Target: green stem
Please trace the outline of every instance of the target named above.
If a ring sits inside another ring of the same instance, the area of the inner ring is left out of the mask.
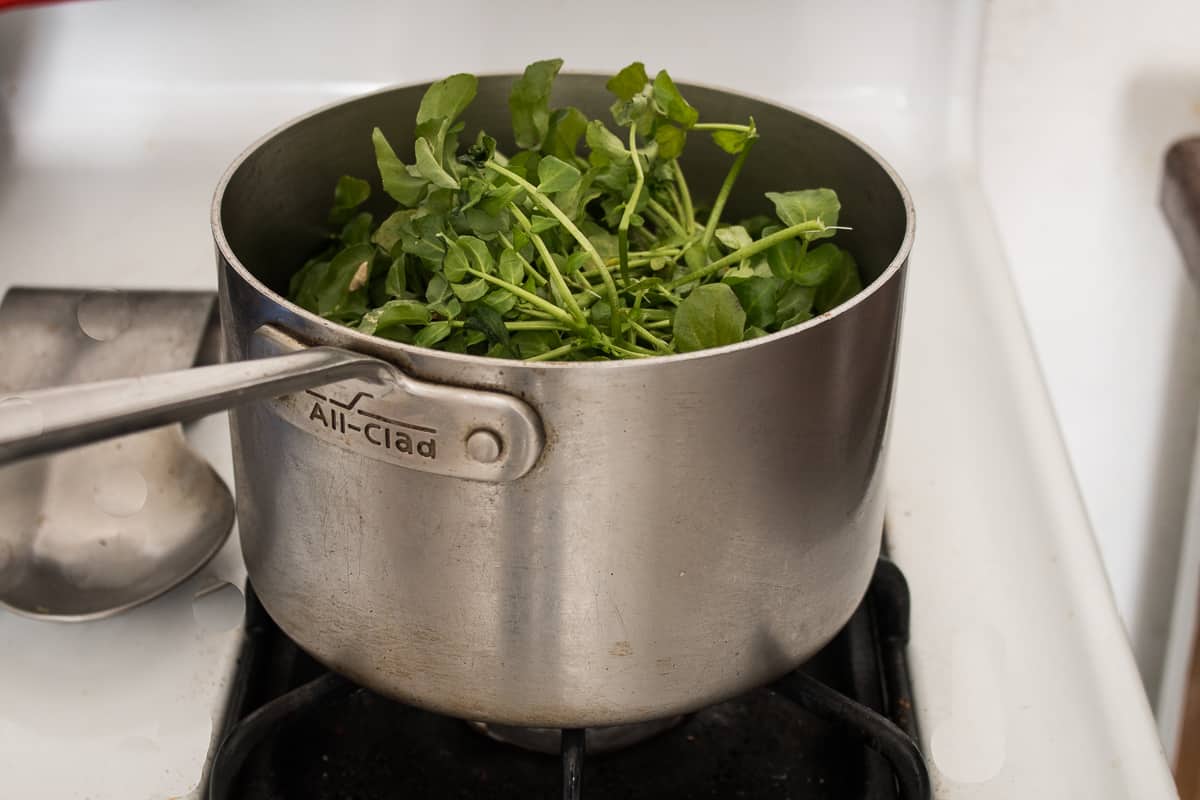
[[[506,329],[513,331],[546,330],[572,332],[576,329],[551,320],[518,320],[518,321],[504,321]],[[451,320],[447,323],[454,328],[464,327],[466,323],[460,320]]]
[[[507,321],[504,323],[507,329],[513,331],[544,330],[569,331],[573,329],[552,321],[530,320],[520,320],[516,321]]]
[[[667,193],[670,198],[678,220],[686,220],[687,216],[682,205],[679,193],[675,186],[667,184]]]
[[[509,203],[509,209],[529,237],[546,266],[549,274],[551,286],[555,294],[566,307],[569,313],[581,323],[586,323],[586,317],[576,302],[557,265],[541,237],[533,231],[529,220],[514,203]]]
[[[753,130],[752,126],[732,123],[697,123],[692,126],[692,130],[709,131],[713,131],[724,130],[743,133],[748,133]]]
[[[567,230],[600,269],[602,278],[609,296],[610,302],[615,312],[620,308],[617,288],[602,258],[593,244],[558,206],[533,185],[519,175],[498,164],[494,160],[490,160],[484,165],[512,181],[526,191],[529,196],[544,209],[558,220]],[[614,313],[612,322],[614,332],[619,331],[618,313]]]
[[[695,212],[690,192],[681,167],[677,159],[671,163],[673,163],[676,180],[682,202],[684,215],[686,219],[687,229],[690,235],[696,231]]]
[[[653,330],[668,329],[672,327],[672,320],[668,319],[664,319],[662,320],[657,320],[645,323],[644,327]]]
[[[618,226],[618,252],[620,273],[624,284],[628,284],[630,279],[628,267],[629,235],[629,227],[638,202],[641,191],[644,185],[644,175],[637,146],[636,135],[637,125],[635,121],[630,124],[629,141],[629,147],[635,171],[635,183],[630,197],[625,206],[623,214]]]
[[[648,198],[648,208],[663,218],[671,229],[681,237],[686,238],[687,233],[673,214],[652,197]]]
[[[587,343],[575,342],[563,345],[535,356],[530,357],[524,360],[528,362],[550,361],[579,350],[584,349],[589,346]]]
[[[541,285],[547,285],[548,279],[535,269],[520,253],[510,240],[501,232],[497,235],[506,248],[512,250],[520,258],[523,268],[528,275]]]
[[[706,250],[711,242],[724,207],[754,141],[751,139],[746,141],[745,145],[734,161],[721,187],[708,219],[701,242],[702,249]]]
[[[527,305],[519,304],[516,307],[522,314],[542,320],[546,320],[557,319],[557,317],[545,313],[536,308],[533,308]]]
[[[504,280],[469,267],[466,272],[506,290],[554,317],[569,326],[574,330],[580,327],[579,321],[566,311],[521,287]]]
[[[670,346],[664,341],[653,334],[645,327],[634,321],[629,321],[634,331],[653,346],[657,350],[663,353],[668,353],[672,352]]]
[[[783,229],[751,243],[703,267],[680,276],[662,286],[663,290],[669,290],[704,278],[724,268],[738,263],[783,241],[808,233],[823,232],[827,227],[818,219],[804,222]]]

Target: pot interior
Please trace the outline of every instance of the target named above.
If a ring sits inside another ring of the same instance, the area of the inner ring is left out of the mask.
[[[346,173],[370,181],[373,195],[366,208],[381,217],[395,206],[382,190],[371,143],[372,128],[381,127],[401,159],[411,163],[415,112],[426,85],[393,89],[344,102],[298,120],[261,141],[235,165],[219,198],[218,219],[234,255],[249,272],[277,293],[285,293],[290,276],[315,251],[328,231],[324,225],[337,179]],[[837,242],[855,253],[866,284],[876,279],[896,258],[903,245],[909,217],[906,192],[878,159],[851,140],[811,118],[780,107],[719,90],[683,85],[680,89],[705,120],[740,122],[753,115],[762,136],[747,160],[723,218],[729,221],[772,210],[763,193],[829,186],[837,191],[842,203],[840,223],[853,229],[839,232]],[[498,139],[501,151],[513,152],[507,97],[515,76],[481,77],[477,97],[465,114],[466,130],[459,141],[470,142],[481,127]],[[733,159],[718,148],[705,133],[693,133],[682,162],[697,205],[713,198]],[[575,105],[587,115],[611,123],[611,96],[600,76],[566,74],[558,77],[551,106]]]

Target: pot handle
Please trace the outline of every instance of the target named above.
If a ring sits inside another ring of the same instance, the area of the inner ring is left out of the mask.
[[[421,471],[483,481],[510,481],[526,473],[539,459],[544,441],[539,417],[520,399],[498,392],[447,386],[416,379],[381,359],[333,347],[309,347],[269,325],[252,335],[250,360],[117,380],[35,390],[0,399],[0,465],[172,423],[190,420],[258,400],[278,418],[321,440],[363,456]]]
[[[199,367],[146,376],[34,390],[0,400],[0,464],[59,451],[176,422],[188,421],[254,400],[277,396],[351,377],[378,377],[384,362],[352,352],[326,347],[316,347],[277,357]]]

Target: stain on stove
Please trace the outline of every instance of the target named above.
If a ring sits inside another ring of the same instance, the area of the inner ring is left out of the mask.
[[[632,655],[634,651],[631,643],[627,640],[621,640],[614,643],[614,644],[609,650],[610,655],[621,657]]]

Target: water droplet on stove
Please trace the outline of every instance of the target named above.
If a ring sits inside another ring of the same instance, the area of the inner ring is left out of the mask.
[[[0,400],[0,440],[15,438],[23,436],[36,436],[42,433],[44,429],[44,420],[41,411],[30,401],[21,397],[5,397]]]
[[[240,589],[232,583],[221,582],[196,593],[193,599],[193,614],[196,621],[202,628],[212,631],[227,631],[239,625],[243,618],[245,607],[244,597]]]
[[[104,342],[114,339],[131,326],[133,314],[131,298],[125,293],[114,291],[99,291],[88,294],[81,299],[77,308],[77,321],[82,331],[93,340]]]
[[[148,486],[140,470],[131,465],[119,465],[97,476],[93,489],[93,501],[103,512],[115,517],[126,517],[138,513],[145,505],[148,494]]]
[[[981,624],[976,628],[967,628],[953,636],[951,648],[949,686],[949,715],[934,724],[930,745],[933,762],[944,776],[959,783],[976,784],[988,782],[1001,772],[1006,760],[1006,719],[1004,682],[999,678],[1003,671],[1003,650],[999,636],[987,625]]]

